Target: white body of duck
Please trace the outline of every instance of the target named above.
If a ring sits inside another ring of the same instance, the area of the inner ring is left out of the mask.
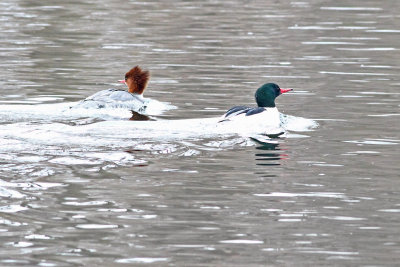
[[[125,90],[116,89],[110,88],[112,89],[103,90],[96,93],[79,102],[76,107],[85,108],[126,108],[131,109],[137,111],[144,110],[151,99],[145,98],[141,95],[135,93],[131,93]]]
[[[266,135],[277,136],[284,133],[282,127],[281,116],[275,105],[275,98],[284,93],[291,91],[293,89],[282,89],[277,85],[273,83],[267,83],[258,89],[255,94],[255,97],[258,107],[236,106],[228,110],[220,119],[218,123],[224,124],[228,124],[233,127],[247,131],[252,131],[260,129],[266,129]]]

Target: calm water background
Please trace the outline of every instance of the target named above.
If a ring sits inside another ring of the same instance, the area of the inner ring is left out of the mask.
[[[385,266],[396,265],[400,260],[400,155],[400,75],[400,2],[396,0],[300,1],[52,1],[51,5],[44,1],[3,0],[0,4],[0,105],[36,105],[77,101],[97,91],[112,87],[130,67],[138,64],[150,70],[152,77],[146,96],[176,105],[178,109],[165,112],[159,119],[199,118],[217,116],[233,105],[253,103],[253,92],[261,83],[270,82],[296,89],[295,93],[281,97],[277,100],[280,112],[319,120],[320,127],[301,138],[285,138],[274,144],[257,144],[247,140],[196,139],[171,141],[149,140],[115,140],[118,145],[81,146],[67,144],[50,146],[32,143],[11,134],[2,134],[0,153],[0,265],[77,266],[143,264],[206,266],[309,265],[364,265]],[[18,127],[58,123],[67,125],[96,123],[84,117],[75,121],[38,118],[16,120],[11,112],[8,118],[2,117],[1,125],[18,133]],[[88,159],[85,154],[101,153],[98,160]]]

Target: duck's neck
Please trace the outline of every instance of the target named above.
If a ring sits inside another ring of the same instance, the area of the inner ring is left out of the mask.
[[[143,97],[143,93],[141,94],[138,93],[137,90],[132,89],[134,88],[128,88],[128,92],[136,96]]]
[[[275,107],[275,100],[276,96],[269,92],[260,93],[257,91],[255,95],[255,99],[258,106],[259,107],[264,107],[266,108]]]
[[[271,108],[277,107],[276,106],[274,100],[270,101],[266,100],[262,101],[259,101],[257,98],[256,100],[258,107]]]
[[[128,88],[128,92],[134,94],[135,90],[136,89],[132,86],[131,86],[129,87]]]

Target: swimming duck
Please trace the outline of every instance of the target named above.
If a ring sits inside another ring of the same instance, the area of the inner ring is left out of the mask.
[[[256,90],[255,97],[257,107],[240,106],[236,106],[231,108],[223,115],[219,121],[219,123],[229,121],[236,122],[243,126],[250,127],[255,124],[259,125],[262,124],[271,127],[279,128],[281,126],[280,115],[279,111],[276,107],[275,102],[276,97],[282,94],[294,90],[292,89],[286,89],[280,88],[277,84],[273,83],[267,83]]]
[[[149,71],[143,70],[138,66],[136,66],[131,69],[125,74],[125,79],[118,82],[123,83],[128,87],[128,90],[118,89],[110,88],[112,89],[103,90],[96,93],[79,102],[75,107],[92,108],[127,108],[141,112],[145,110],[149,100],[143,97],[143,93],[147,86],[150,76]]]

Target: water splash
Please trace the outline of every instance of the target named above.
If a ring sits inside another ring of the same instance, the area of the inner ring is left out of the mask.
[[[319,125],[313,120],[288,115],[280,114],[281,127],[271,127],[263,122],[247,121],[219,123],[220,117],[194,119],[139,121],[130,121],[132,114],[130,110],[119,108],[89,109],[83,108],[76,108],[70,109],[71,103],[56,104],[22,105],[0,105],[0,118],[4,121],[0,126],[0,154],[7,164],[4,170],[10,173],[18,173],[31,176],[47,176],[57,173],[57,168],[49,168],[48,163],[57,166],[71,166],[76,165],[89,166],[88,170],[96,171],[103,168],[110,168],[118,166],[142,166],[147,165],[147,160],[141,157],[142,153],[161,154],[169,154],[173,153],[179,156],[191,156],[198,155],[201,151],[229,149],[236,146],[254,146],[255,141],[271,143],[271,134],[278,134],[288,131],[309,131]],[[157,101],[154,105],[154,112],[160,114],[169,106]],[[290,138],[305,137],[291,133],[283,136]],[[17,168],[14,166],[20,166],[22,160],[25,167]],[[11,190],[6,193],[11,194]]]

